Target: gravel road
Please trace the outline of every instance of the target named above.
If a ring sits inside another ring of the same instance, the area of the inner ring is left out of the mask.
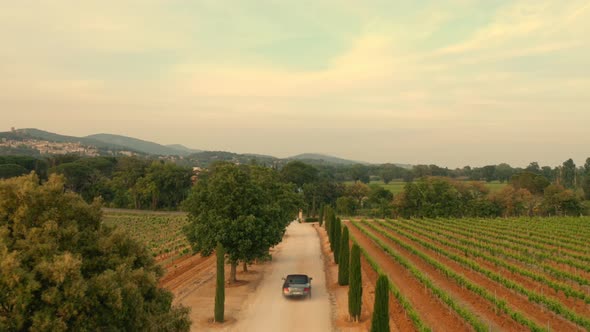
[[[322,260],[319,239],[316,231],[311,224],[302,224],[294,222],[288,226],[285,237],[273,255],[272,268],[267,270],[256,292],[250,296],[244,306],[237,323],[232,329],[236,331],[282,331],[327,332],[332,331],[331,312],[329,297],[326,287],[324,265]],[[281,291],[283,277],[289,274],[306,274],[312,277],[312,299],[291,299],[283,298]]]

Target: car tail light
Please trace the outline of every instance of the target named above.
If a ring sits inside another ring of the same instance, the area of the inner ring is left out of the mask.
[[[290,288],[286,287],[282,290],[284,290],[284,293],[289,293],[289,289]]]
[[[309,292],[310,290],[310,288],[304,288],[305,293],[306,292]]]

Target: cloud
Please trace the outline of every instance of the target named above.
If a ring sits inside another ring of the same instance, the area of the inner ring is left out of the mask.
[[[224,142],[215,143],[228,149],[247,148],[252,152],[286,154],[300,153],[296,139],[280,138],[265,152],[264,133],[276,137],[282,128],[292,134],[304,127],[312,137],[314,132],[327,132],[332,138],[315,150],[341,152],[354,159],[391,161],[388,152],[405,160],[429,162],[429,152],[444,164],[453,160],[440,152],[450,148],[456,156],[468,151],[471,159],[490,150],[497,159],[511,147],[510,141],[521,141],[519,130],[532,141],[543,138],[543,129],[558,132],[570,140],[584,130],[590,116],[586,110],[589,96],[590,40],[583,34],[590,29],[590,5],[583,0],[447,1],[416,2],[328,0],[289,3],[267,0],[240,2],[231,5],[213,0],[88,1],[82,2],[24,0],[5,4],[0,12],[0,72],[0,109],[11,108],[10,118],[28,127],[31,118],[58,128],[71,127],[91,134],[99,124],[121,130],[135,130],[139,137],[157,139],[172,143],[183,131],[195,133],[199,139],[222,140],[225,131],[233,133]],[[372,141],[376,148],[348,150],[351,146],[370,146]],[[551,120],[535,120],[533,131],[526,120],[539,117]],[[256,128],[256,141],[247,134]],[[64,117],[79,125],[64,124]],[[465,137],[475,138],[470,144],[464,143]],[[120,119],[117,123],[106,120],[112,117]],[[244,134],[236,143],[235,133]],[[290,149],[281,153],[280,146]]]

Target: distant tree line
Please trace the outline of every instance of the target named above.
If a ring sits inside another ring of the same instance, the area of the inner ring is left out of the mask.
[[[460,169],[451,170],[433,165],[419,165],[407,168],[390,164],[378,165],[326,166],[312,166],[297,162],[288,163],[281,171],[285,180],[296,183],[305,198],[305,207],[309,215],[314,215],[318,205],[330,205],[335,207],[337,213],[344,215],[365,215],[373,217],[401,216],[406,217],[471,217],[543,216],[562,215],[576,216],[587,212],[587,208],[582,201],[590,199],[590,157],[582,167],[577,167],[571,158],[567,160],[561,165],[553,168],[546,166],[540,167],[538,163],[532,162],[525,168],[514,168],[506,164],[493,165],[476,168],[467,167]],[[393,180],[401,180],[406,181],[402,192],[394,196],[391,192],[370,180],[380,180],[387,183]],[[485,185],[485,181],[499,181],[507,184],[503,189],[493,192]],[[343,186],[343,181],[350,182]]]
[[[534,215],[576,214],[585,208],[579,201],[590,198],[590,157],[583,166],[577,167],[571,158],[556,167],[542,166],[533,161],[525,168],[514,168],[506,164],[450,169],[432,165],[419,165],[404,167],[392,164],[372,165],[313,165],[300,161],[292,161],[285,164],[260,166],[277,170],[280,181],[293,184],[302,202],[301,206],[307,216],[318,216],[321,206],[333,205],[339,214],[348,215],[362,214],[379,217],[395,215],[428,216],[500,216],[525,214]],[[88,203],[99,195],[109,207],[144,209],[178,209],[182,201],[187,198],[192,186],[192,168],[164,161],[137,157],[82,157],[75,155],[59,155],[48,158],[39,158],[24,156],[0,156],[0,178],[7,178],[35,171],[43,182],[51,174],[63,174],[66,179],[66,188],[80,194]],[[386,183],[393,181],[405,181],[404,192],[395,196],[375,181]],[[507,183],[507,187],[498,192],[491,192],[479,182],[497,181]]]
[[[540,166],[538,162],[532,162],[525,168],[511,166],[505,163],[480,167],[466,166],[462,168],[451,169],[434,165],[417,165],[405,167],[393,164],[366,165],[362,164],[348,165],[317,165],[318,172],[328,174],[335,180],[339,182],[352,181],[358,181],[367,184],[375,180],[380,180],[387,184],[394,180],[398,181],[411,182],[422,177],[431,176],[447,177],[462,180],[493,182],[497,181],[504,183],[510,182],[513,176],[526,171],[534,174],[541,175],[552,183],[558,183],[569,189],[582,186],[587,175],[587,171],[590,166],[590,157],[583,166],[577,167],[571,158],[560,165],[555,167],[547,166]]]
[[[58,155],[43,159],[26,156],[0,156],[0,178],[8,178],[29,173],[33,171],[44,181],[52,174],[59,174],[64,176],[66,180],[66,189],[80,194],[87,202],[91,202],[95,197],[101,197],[107,206],[121,208],[146,209],[176,209],[179,205],[188,195],[191,185],[192,168],[179,166],[173,163],[136,157],[84,157],[73,155]]]

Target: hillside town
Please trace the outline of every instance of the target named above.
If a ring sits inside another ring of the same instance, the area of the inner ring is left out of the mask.
[[[77,154],[94,157],[101,155],[96,147],[83,145],[78,142],[52,142],[44,140],[32,139],[15,140],[6,138],[0,138],[0,147],[11,148],[24,148],[36,150],[42,155],[49,154]]]

